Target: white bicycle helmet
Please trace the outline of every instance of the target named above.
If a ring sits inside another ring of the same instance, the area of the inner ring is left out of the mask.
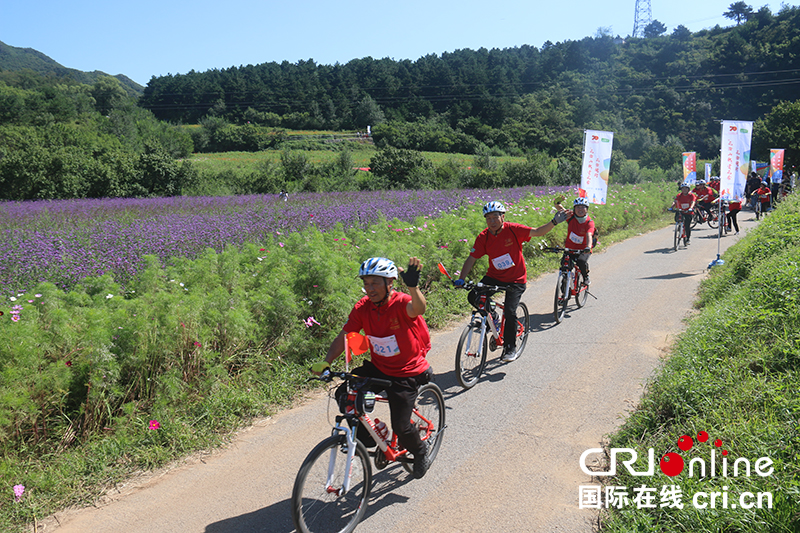
[[[504,205],[497,201],[491,201],[483,206],[483,217],[493,212],[505,213],[506,209]]]
[[[573,206],[576,206],[581,205],[586,207],[589,208],[589,200],[586,198],[579,198],[581,197],[574,199]]]
[[[359,277],[369,276],[369,275],[382,277],[385,278],[398,279],[398,271],[394,262],[386,258],[380,257],[373,257],[363,262],[359,270]]]

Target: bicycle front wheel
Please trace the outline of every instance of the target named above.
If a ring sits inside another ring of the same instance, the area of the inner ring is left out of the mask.
[[[702,221],[702,215],[699,209],[696,209],[692,217],[690,226],[693,230],[694,229],[698,223]]]
[[[302,465],[295,480],[291,503],[292,519],[297,530],[303,533],[327,532],[348,533],[353,531],[365,513],[371,486],[371,467],[368,454],[362,443],[356,440],[356,448],[350,470],[350,481],[349,490],[344,493],[343,484],[346,471],[347,441],[345,435],[334,435],[319,443],[308,455]]]
[[[674,241],[673,250],[677,251],[682,231],[681,224],[682,223],[678,222],[675,224],[674,237]]]
[[[474,386],[480,377],[486,365],[487,351],[487,342],[486,335],[481,335],[481,323],[476,321],[468,325],[462,333],[457,348],[455,366],[458,382],[463,388],[468,389]]]
[[[713,213],[709,215],[708,224],[711,229],[717,229],[719,225],[719,220],[716,215],[716,213]]]
[[[554,302],[554,316],[557,324],[562,322],[566,309],[569,297],[568,290],[568,277],[566,273],[560,270],[557,280]]]

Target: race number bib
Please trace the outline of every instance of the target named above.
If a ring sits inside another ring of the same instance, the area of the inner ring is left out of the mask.
[[[371,345],[375,354],[384,357],[392,357],[399,354],[400,350],[395,336],[393,336],[381,338],[372,336],[368,336]]]
[[[688,203],[681,203],[681,209],[685,210],[689,208],[690,204]]]
[[[492,259],[492,263],[497,270],[504,270],[516,266],[512,259],[508,253],[507,253],[499,257]]]
[[[571,241],[576,244],[583,244],[584,238],[584,237],[577,234],[573,232],[571,232],[569,236],[570,241]]]

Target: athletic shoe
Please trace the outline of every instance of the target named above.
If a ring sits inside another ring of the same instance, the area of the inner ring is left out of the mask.
[[[413,465],[413,475],[415,479],[421,479],[426,473],[430,466],[431,462],[429,454],[429,447],[427,441],[422,441],[422,451],[418,454],[414,454]]]
[[[515,349],[508,351],[505,348],[501,357],[501,361],[504,362],[511,362],[517,359],[519,355],[517,350]]]

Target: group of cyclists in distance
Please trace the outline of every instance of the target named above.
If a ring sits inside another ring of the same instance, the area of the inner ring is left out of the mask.
[[[418,287],[421,266],[418,258],[410,257],[407,269],[398,268],[392,260],[384,257],[373,257],[363,262],[358,272],[365,294],[354,306],[342,330],[331,344],[323,361],[313,365],[311,371],[318,375],[329,370],[331,363],[345,351],[345,338],[348,333],[364,331],[369,341],[370,359],[351,372],[356,375],[382,379],[392,383],[386,390],[390,411],[392,431],[398,435],[398,440],[413,456],[413,476],[418,479],[424,476],[430,465],[428,442],[420,440],[419,432],[409,422],[418,388],[431,380],[433,375],[426,356],[431,347],[429,330],[423,316],[427,308],[426,299]],[[551,221],[536,228],[505,221],[506,207],[499,201],[490,201],[482,207],[487,227],[478,234],[457,279],[453,280],[454,287],[462,286],[478,259],[488,255],[490,265],[482,283],[505,287],[504,313],[508,321],[514,322],[521,297],[526,288],[527,273],[522,246],[536,236],[544,236],[561,222],[568,222],[565,248],[580,252],[577,263],[586,285],[590,284],[588,260],[594,245],[595,224],[589,215],[589,200],[581,197],[574,200],[572,210],[565,209],[558,200],[555,204],[556,211]],[[509,362],[517,358],[515,329],[510,327],[504,331],[502,361]],[[367,447],[374,446],[374,439],[359,425],[357,436]],[[394,285],[400,277],[408,289],[408,294],[395,290]],[[470,304],[477,307],[477,296],[471,291],[467,298]],[[339,396],[347,392],[340,388],[335,395]]]
[[[707,185],[704,179],[697,180],[695,188],[690,192],[691,186],[689,182],[679,183],[679,192],[672,205],[672,209],[676,211],[676,222],[681,215],[684,219],[684,226],[686,234],[685,244],[690,244],[692,221],[695,210],[699,210],[704,219],[717,217],[715,212],[721,212],[723,217],[720,223],[724,225],[727,231],[735,230],[735,234],[739,234],[740,229],[738,224],[737,215],[742,209],[742,199],[726,202],[720,198],[720,177],[711,177]],[[778,196],[784,196],[790,192],[790,188],[784,184],[777,184],[773,187],[766,181],[761,178],[757,172],[753,171],[748,178],[745,190],[745,197],[746,203],[756,214],[757,220],[760,213],[766,214],[772,207]],[[721,207],[718,202],[723,202]]]

